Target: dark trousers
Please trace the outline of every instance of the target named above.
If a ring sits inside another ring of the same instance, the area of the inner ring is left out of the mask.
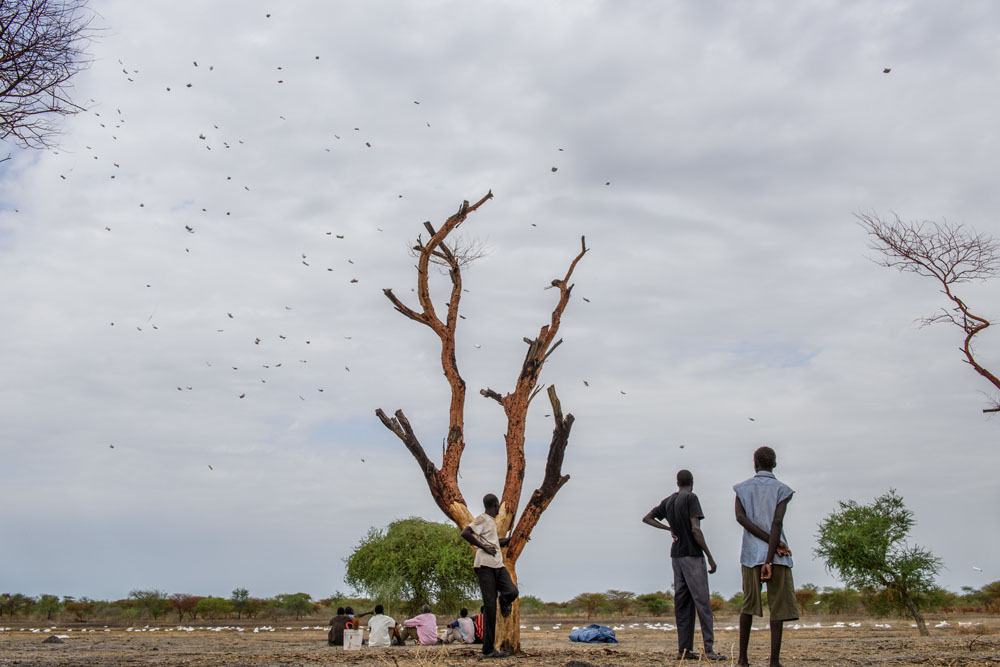
[[[693,653],[695,617],[696,611],[700,622],[705,652],[713,653],[714,641],[713,618],[711,609],[707,567],[704,557],[671,557],[674,579],[674,595],[675,617],[678,635],[678,651]]]
[[[480,586],[484,608],[483,639],[483,655],[493,654],[496,631],[496,620],[498,595],[501,602],[509,604],[516,600],[519,594],[518,590],[505,567],[495,568],[482,566],[474,569]]]

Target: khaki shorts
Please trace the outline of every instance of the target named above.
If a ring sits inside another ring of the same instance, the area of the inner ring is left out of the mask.
[[[752,568],[742,565],[743,595],[741,613],[759,616],[763,616],[762,599],[761,595],[762,583],[766,583],[770,620],[775,621],[797,620],[799,616],[791,567],[775,564],[772,567],[772,577],[766,582],[761,582],[761,573],[762,565],[758,565]]]

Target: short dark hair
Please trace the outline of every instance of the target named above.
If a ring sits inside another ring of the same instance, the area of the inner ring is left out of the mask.
[[[693,486],[693,475],[688,469],[683,469],[678,472],[676,477],[677,485],[680,487]]]
[[[352,607],[350,606],[346,606],[348,607],[345,607],[344,613],[348,615],[354,615],[354,611]]]
[[[486,494],[483,498],[484,507],[490,507],[495,506],[499,508],[500,502],[496,495],[489,493],[491,494]]]
[[[429,613],[430,611],[430,607],[428,604],[424,604],[422,607],[422,613]]]
[[[338,607],[337,610],[337,615],[344,615],[345,611],[343,607]]]
[[[468,612],[467,608],[462,608],[460,611],[460,616],[462,617],[466,617],[468,616]]]
[[[753,458],[755,466],[758,470],[772,471],[776,465],[776,455],[773,449],[767,446],[762,446],[755,451]]]
[[[384,612],[384,608],[382,604],[377,604],[374,608],[375,615],[376,614],[383,614]]]

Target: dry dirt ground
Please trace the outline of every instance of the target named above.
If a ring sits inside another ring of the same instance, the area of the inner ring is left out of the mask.
[[[311,622],[290,628],[284,625],[253,633],[256,623],[246,623],[239,627],[182,629],[172,625],[120,628],[17,625],[0,631],[0,665],[227,665],[279,666],[298,665],[380,665],[385,666],[470,665],[482,662],[478,646],[400,647],[349,651],[327,646],[325,630]],[[930,637],[922,638],[905,622],[888,620],[891,627],[874,627],[875,621],[863,620],[860,627],[786,628],[782,664],[830,666],[885,665],[1000,666],[1000,617],[951,619],[948,626],[932,627],[943,619],[932,620]],[[647,628],[644,621],[619,622],[619,645],[569,643],[567,636],[573,625],[586,625],[586,621],[527,619],[522,634],[522,655],[500,660],[490,660],[484,664],[565,666],[604,665],[676,665],[676,632]],[[716,621],[716,651],[730,657],[738,637],[731,618]],[[750,665],[767,666],[768,631],[764,630],[751,635]],[[42,642],[53,634],[64,637],[61,644]],[[700,635],[696,635],[696,646],[700,650]],[[982,625],[959,626],[960,622]],[[811,617],[803,625],[816,623]]]

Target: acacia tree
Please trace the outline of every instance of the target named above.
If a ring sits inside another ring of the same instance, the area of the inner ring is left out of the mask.
[[[476,579],[473,569],[473,556],[466,543],[450,525],[426,521],[416,517],[393,522],[384,530],[372,528],[345,560],[346,568],[345,581],[354,589],[363,592],[375,601],[393,607],[404,600],[406,613],[416,613],[423,604],[436,603],[439,613],[458,610],[461,602],[477,590]]]
[[[986,280],[1000,273],[1000,242],[984,234],[978,234],[960,225],[930,221],[904,222],[894,212],[891,219],[883,219],[875,214],[861,214],[855,215],[872,239],[870,247],[881,255],[880,264],[935,279],[952,305],[936,315],[920,319],[924,325],[945,322],[953,324],[963,330],[965,336],[961,350],[968,365],[1000,391],[1000,377],[983,366],[976,357],[972,345],[975,336],[990,326],[991,322],[980,314],[973,313],[965,302],[953,291],[956,284]],[[985,408],[983,412],[1000,412],[1000,398],[993,398],[991,407]]]
[[[87,0],[6,0],[0,3],[0,140],[14,139],[16,143],[28,148],[48,148],[56,131],[55,118],[75,113],[82,109],[70,100],[70,79],[89,64],[83,51],[88,39],[91,15],[86,9]]]
[[[237,619],[242,618],[242,613],[248,609],[250,601],[250,598],[248,590],[244,588],[238,588],[233,590],[230,599],[232,605],[237,614]]]
[[[922,636],[929,635],[920,609],[925,595],[934,589],[933,580],[942,565],[942,561],[925,548],[908,545],[905,540],[914,522],[913,513],[905,507],[903,499],[891,490],[868,505],[861,505],[852,500],[839,502],[839,511],[833,512],[820,524],[814,553],[825,561],[828,570],[835,571],[848,586],[872,591],[883,596],[883,603],[887,608],[913,617]]]
[[[458,486],[458,473],[464,447],[464,416],[466,385],[459,371],[455,351],[455,339],[462,293],[462,269],[465,259],[448,238],[472,213],[494,196],[489,192],[473,205],[466,201],[437,231],[429,221],[423,224],[430,236],[425,243],[419,237],[413,251],[417,254],[417,286],[418,308],[407,307],[389,288],[383,291],[398,312],[432,330],[441,341],[441,366],[450,387],[449,424],[440,468],[429,458],[402,410],[397,410],[392,419],[379,409],[375,412],[385,426],[399,438],[417,461],[435,501],[443,513],[462,529],[474,519]],[[562,341],[556,339],[562,315],[569,301],[573,287],[570,280],[577,264],[588,250],[581,236],[581,250],[572,261],[564,277],[551,280],[551,287],[558,288],[559,298],[548,323],[543,325],[535,338],[523,338],[528,348],[513,390],[503,395],[488,387],[479,392],[501,405],[508,420],[505,441],[507,465],[499,513],[496,520],[499,535],[511,537],[504,551],[504,562],[516,584],[516,563],[532,531],[557,492],[570,479],[560,471],[574,417],[571,413],[564,416],[554,385],[547,388],[554,424],[543,481],[533,493],[515,523],[520,503],[525,469],[524,436],[527,412],[531,402],[541,390],[537,385],[544,362]],[[520,650],[519,604],[515,604],[509,617],[497,616],[497,645],[504,651]],[[451,287],[443,320],[436,310],[429,288],[430,267],[434,263],[447,269]]]

